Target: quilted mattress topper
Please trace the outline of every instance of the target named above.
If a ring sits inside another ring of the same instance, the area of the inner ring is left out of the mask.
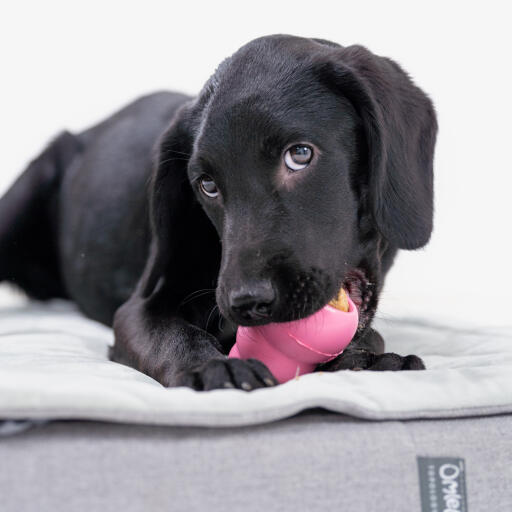
[[[165,388],[149,377],[131,368],[109,361],[107,355],[109,345],[113,343],[112,330],[85,318],[70,303],[55,301],[46,304],[36,303],[0,307],[0,419],[80,419],[163,425],[232,426],[259,424],[288,417],[306,409],[320,407],[335,412],[372,420],[458,417],[512,412],[512,327],[481,328],[443,324],[424,319],[402,318],[377,319],[374,324],[386,341],[386,350],[404,354],[416,354],[424,359],[428,371],[382,372],[363,371],[308,374],[275,387],[246,392],[239,390],[221,390],[197,392],[187,388]]]

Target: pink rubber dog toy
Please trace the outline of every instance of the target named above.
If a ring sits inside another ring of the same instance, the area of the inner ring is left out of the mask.
[[[281,383],[288,381],[296,376],[312,372],[319,363],[327,362],[342,353],[352,339],[357,329],[358,323],[358,314],[357,309],[347,293],[348,307],[347,312],[328,305],[309,317],[297,321],[282,323],[273,323],[261,326],[251,327],[238,327],[236,342],[229,353],[229,357],[242,359],[255,358],[265,363],[277,380]]]

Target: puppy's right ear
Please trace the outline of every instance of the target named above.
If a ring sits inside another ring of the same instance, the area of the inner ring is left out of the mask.
[[[161,137],[157,147],[156,156],[149,191],[149,214],[152,237],[150,251],[144,272],[138,284],[138,294],[145,298],[150,296],[155,290],[160,279],[172,263],[172,256],[177,253],[176,248],[180,246],[183,241],[184,231],[183,221],[194,202],[193,192],[187,176],[187,166],[192,150],[193,142],[192,119],[194,103],[190,102],[182,106],[175,115],[168,128]]]

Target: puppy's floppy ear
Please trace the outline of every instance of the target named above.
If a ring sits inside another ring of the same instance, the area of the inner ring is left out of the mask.
[[[192,152],[193,138],[191,123],[193,107],[193,103],[187,103],[180,108],[173,118],[169,126],[158,142],[154,158],[153,171],[149,187],[149,213],[152,237],[150,250],[144,272],[137,286],[137,293],[143,297],[148,297],[153,294],[158,286],[159,281],[167,272],[170,266],[179,264],[176,260],[180,253],[176,248],[185,247],[185,240],[187,223],[191,219],[194,206],[194,196],[187,174],[187,169],[189,158]]]
[[[398,248],[411,249],[422,247],[428,242],[432,230],[433,214],[433,162],[437,125],[435,112],[431,100],[411,80],[405,72],[392,60],[377,56],[361,46],[329,48],[330,57],[317,68],[321,80],[336,91],[349,99],[362,119],[369,152],[369,190],[371,207],[376,224],[382,235]]]

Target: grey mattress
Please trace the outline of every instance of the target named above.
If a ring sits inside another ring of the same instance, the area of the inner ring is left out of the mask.
[[[220,428],[161,426],[141,426],[91,422],[53,422],[7,437],[0,438],[0,509],[4,512],[47,511],[85,512],[186,511],[308,511],[312,510],[412,512],[437,509],[422,507],[417,457],[455,457],[464,459],[467,499],[458,501],[461,510],[480,512],[512,510],[512,416],[504,415],[471,418],[374,422],[313,410],[288,419],[262,425]]]

